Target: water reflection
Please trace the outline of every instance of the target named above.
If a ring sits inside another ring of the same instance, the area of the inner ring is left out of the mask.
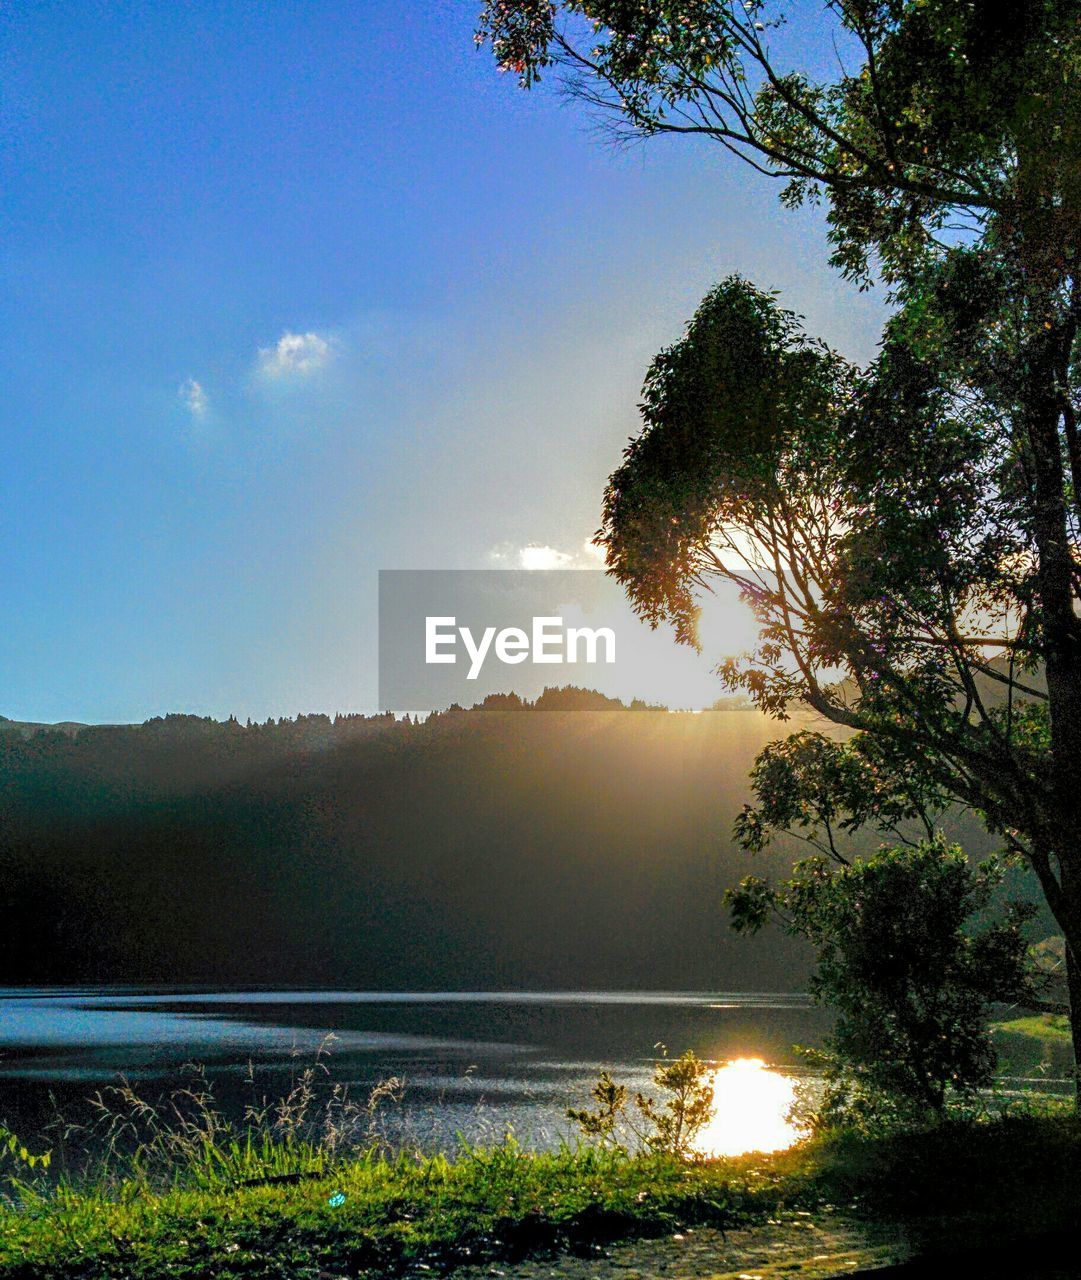
[[[601,1070],[609,1069],[633,1092],[650,1090],[654,1061],[645,1054],[659,1041],[711,1057],[734,1058],[751,1045],[767,1060],[782,1061],[791,1043],[818,1043],[827,1023],[803,996],[748,992],[382,992],[109,988],[0,990],[0,1116],[20,1132],[37,1133],[60,1110],[75,1121],[88,1119],[87,1097],[124,1075],[152,1101],[185,1082],[184,1063],[203,1063],[225,1114],[239,1118],[252,1098],[247,1078],[252,1063],[260,1097],[288,1092],[296,1070],[310,1062],[329,1032],[333,1034],[328,1076],[362,1102],[380,1081],[395,1075],[409,1082],[402,1106],[387,1109],[384,1122],[407,1142],[429,1149],[454,1149],[459,1133],[479,1145],[499,1141],[510,1127],[526,1146],[549,1149],[576,1135],[565,1116],[568,1105],[582,1105]]]
[[[772,1152],[790,1147],[804,1135],[790,1118],[795,1098],[795,1081],[767,1069],[765,1062],[757,1058],[740,1058],[727,1063],[713,1073],[714,1105],[712,1117],[698,1137],[697,1144],[701,1154],[714,1157],[743,1155],[748,1152]]]

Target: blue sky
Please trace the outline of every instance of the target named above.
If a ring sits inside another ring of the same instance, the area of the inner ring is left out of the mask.
[[[821,218],[779,209],[774,186],[714,149],[663,140],[620,153],[599,140],[580,111],[547,88],[524,95],[472,46],[472,3],[39,3],[0,10],[0,451],[0,713],[19,719],[127,721],[175,710],[242,717],[375,708],[376,576],[379,568],[478,568],[517,561],[521,547],[551,547],[578,562],[597,521],[602,488],[636,422],[637,389],[652,354],[675,338],[709,285],[734,270],[782,293],[813,329],[857,359],[872,354],[881,319],[881,298],[855,293],[826,268]]]

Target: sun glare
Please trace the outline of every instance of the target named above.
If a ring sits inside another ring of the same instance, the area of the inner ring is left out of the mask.
[[[768,1152],[786,1149],[803,1136],[802,1131],[788,1118],[795,1098],[795,1085],[790,1079],[769,1070],[760,1058],[742,1058],[730,1061],[715,1071],[713,1077],[714,1103],[712,1116],[699,1135],[696,1144],[700,1153],[708,1157],[735,1156],[754,1151]]]

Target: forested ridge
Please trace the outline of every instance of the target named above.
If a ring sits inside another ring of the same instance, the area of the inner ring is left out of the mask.
[[[756,711],[734,705],[696,714],[614,703],[581,691],[560,691],[525,705],[510,697],[421,719],[316,715],[252,725],[173,715],[136,726],[27,728],[8,721],[0,734],[4,928],[0,980],[11,983],[99,981],[315,984],[375,987],[737,987],[793,989],[805,973],[797,944],[775,937],[748,943],[729,934],[719,909],[722,892],[748,865],[729,838],[733,819],[747,797],[750,762],[777,729]]]

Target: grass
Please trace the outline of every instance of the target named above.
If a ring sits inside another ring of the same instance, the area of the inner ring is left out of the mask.
[[[587,1149],[540,1155],[506,1143],[492,1150],[467,1152],[457,1159],[371,1156],[346,1162],[322,1177],[285,1185],[154,1191],[145,1186],[120,1184],[107,1193],[62,1189],[46,1199],[0,1212],[0,1277],[94,1277],[289,1277],[300,1280],[321,1275],[399,1274],[422,1263],[439,1269],[450,1263],[522,1256],[561,1248],[584,1249],[610,1239],[669,1230],[681,1223],[730,1224],[763,1216],[777,1206],[782,1179],[753,1170],[737,1176],[719,1166],[691,1165],[666,1157],[631,1157]]]
[[[1070,1076],[1073,1068],[1072,1038],[1067,1017],[1054,1014],[1034,1014],[993,1023],[991,1028],[994,1042],[1000,1061],[1000,1070],[1007,1074],[1037,1076],[1048,1078]]]
[[[209,1156],[167,1187],[133,1173],[93,1185],[22,1189],[21,1200],[0,1208],[0,1276],[5,1280],[158,1280],[201,1277],[288,1277],[293,1280],[362,1275],[393,1276],[443,1270],[456,1263],[508,1259],[566,1249],[587,1253],[610,1240],[669,1232],[683,1225],[739,1226],[795,1210],[814,1211],[834,1206],[859,1215],[906,1220],[932,1231],[945,1220],[990,1224],[996,1232],[1054,1229],[1077,1220],[1081,1182],[1081,1124],[1066,1115],[1008,1115],[1002,1118],[876,1138],[834,1134],[773,1157],[692,1163],[661,1155],[629,1155],[584,1146],[548,1154],[531,1154],[509,1140],[491,1150],[465,1150],[456,1158],[389,1155],[372,1149],[362,1155],[326,1160],[316,1176],[285,1183],[239,1186],[221,1161]]]
[[[929,1128],[874,1136],[849,1132],[829,1133],[775,1156],[696,1162],[642,1148],[636,1152],[585,1143],[546,1153],[530,1152],[510,1137],[488,1148],[461,1143],[454,1158],[409,1150],[382,1125],[382,1109],[401,1102],[401,1081],[387,1080],[358,1105],[329,1076],[323,1050],[312,1064],[296,1072],[286,1096],[269,1103],[253,1093],[241,1119],[224,1114],[199,1067],[159,1102],[150,1103],[123,1081],[95,1097],[89,1125],[61,1127],[48,1169],[14,1140],[0,1150],[0,1280],[193,1280],[197,1277],[310,1280],[350,1276],[421,1276],[465,1263],[491,1262],[567,1250],[589,1255],[613,1240],[662,1234],[693,1226],[739,1227],[793,1214],[832,1213],[904,1222],[906,1233],[940,1243],[962,1231],[965,1240],[1052,1231],[1077,1220],[1081,1204],[1081,1123],[1062,1101],[982,1111]]]
[[[1065,1015],[1055,1014],[1035,1014],[992,1023],[992,1030],[1001,1033],[1020,1035],[1038,1039],[1065,1043],[1070,1040],[1071,1033],[1068,1019]]]

